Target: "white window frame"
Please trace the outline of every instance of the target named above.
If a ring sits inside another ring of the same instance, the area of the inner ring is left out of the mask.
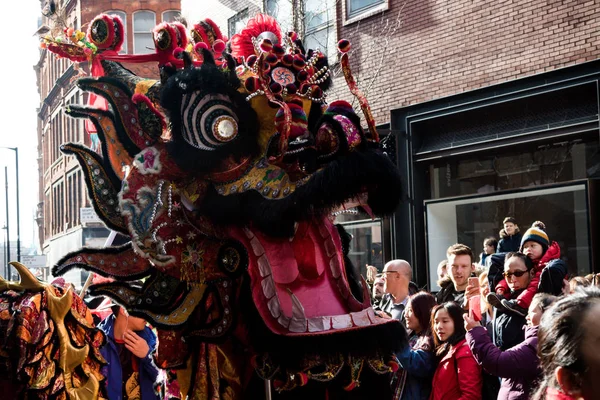
[[[122,21],[123,25],[124,33],[124,38],[122,48],[119,54],[127,54],[128,52],[128,44],[127,39],[128,41],[127,19],[127,14],[125,11],[121,10],[111,10],[103,12],[108,15],[115,15],[120,17]]]
[[[151,10],[138,10],[132,14],[133,30],[132,29],[133,37],[133,46],[134,54],[145,54],[152,53],[144,49],[144,52],[140,52],[136,47],[136,34],[149,34],[151,39],[153,39],[152,29],[148,32],[144,31],[136,31],[136,16],[142,13],[151,13],[154,17],[154,21],[153,26],[156,26],[156,13]]]
[[[354,23],[385,11],[389,10],[389,0],[382,0],[377,4],[370,6],[356,12],[352,15],[349,14],[349,6],[348,2],[352,0],[342,0],[342,6],[343,26],[349,25]]]

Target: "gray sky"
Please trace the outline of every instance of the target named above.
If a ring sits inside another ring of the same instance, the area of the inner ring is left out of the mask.
[[[37,30],[37,20],[40,13],[40,0],[21,0],[19,1],[3,1],[1,10],[4,17],[0,23],[0,38],[2,38],[3,56],[0,62],[1,91],[0,102],[0,147],[19,147],[19,153],[21,237],[22,247],[28,246],[34,241],[35,211],[38,199],[37,156],[37,116],[36,109],[39,105],[39,96],[37,92],[35,73],[33,69],[39,58],[39,41],[31,35]],[[11,240],[16,240],[16,208],[14,151],[0,149],[0,227],[5,225],[6,217],[4,166],[8,166],[10,220]],[[5,231],[0,229],[0,242],[4,243]]]

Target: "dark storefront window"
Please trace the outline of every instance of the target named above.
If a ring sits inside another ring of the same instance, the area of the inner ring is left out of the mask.
[[[558,183],[581,179],[600,177],[600,151],[597,133],[593,139],[583,140],[563,141],[559,143],[537,144],[528,147],[523,145],[512,147],[499,154],[488,151],[481,155],[475,154],[458,158],[445,159],[429,166],[430,188],[429,199],[488,193],[496,191]]]
[[[371,219],[366,213],[360,212],[355,213],[347,213],[339,214],[336,219],[336,223],[342,224],[345,229],[352,237],[348,257],[359,270],[362,276],[366,276],[366,265],[372,265],[378,268],[379,272],[383,270],[384,263],[383,240],[383,221],[380,219]]]
[[[456,242],[469,245],[478,257],[485,237],[493,237],[498,239],[502,221],[506,216],[515,216],[523,233],[534,221],[539,220],[545,222],[550,240],[556,241],[561,247],[561,256],[568,264],[572,275],[585,275],[592,270],[590,258],[591,253],[588,221],[590,217],[587,186],[581,183],[588,179],[600,178],[600,149],[597,133],[586,137],[580,137],[576,140],[521,146],[496,153],[488,151],[481,155],[471,154],[467,156],[446,159],[442,162],[431,163],[427,168],[429,175],[429,191],[426,195],[425,208],[427,223],[427,241],[430,277],[429,282],[435,289],[435,265],[445,257],[445,248]]]
[[[504,216],[510,215],[516,218],[523,233],[533,221],[540,220],[546,224],[548,235],[551,241],[556,241],[561,249],[561,258],[567,262],[572,275],[586,275],[591,271],[590,252],[588,193],[587,184],[577,183],[512,192],[426,202],[428,255],[431,285],[435,283],[435,269],[439,261],[444,258],[446,248],[452,243],[464,243],[471,247],[477,255],[481,252],[484,239],[490,236],[498,238],[501,223]]]

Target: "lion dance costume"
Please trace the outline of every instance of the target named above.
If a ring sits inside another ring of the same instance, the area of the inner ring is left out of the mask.
[[[140,56],[119,55],[123,26],[116,16],[101,15],[91,22],[88,33],[70,32],[72,42],[46,37],[46,47],[75,61],[90,60],[99,76],[79,79],[79,87],[107,101],[107,109],[71,105],[68,114],[89,119],[95,126],[101,142],[100,154],[78,144],[64,144],[61,151],[76,156],[85,173],[88,192],[95,210],[108,227],[130,238],[126,245],[97,249],[85,248],[65,256],[52,270],[58,276],[75,267],[116,279],[112,282],[91,286],[91,294],[108,296],[157,328],[159,345],[155,360],[161,368],[176,369],[183,399],[261,399],[266,393],[261,379],[271,381],[275,398],[388,398],[390,373],[398,367],[393,352],[407,340],[399,322],[378,318],[372,310],[368,288],[348,259],[349,234],[332,222],[331,212],[350,201],[357,202],[377,215],[392,213],[401,198],[399,173],[379,147],[379,139],[367,103],[353,81],[348,62],[349,42],[340,40],[341,64],[347,83],[362,109],[369,129],[364,131],[352,106],[346,101],[326,102],[326,92],[332,81],[326,56],[317,50],[306,49],[295,33],[283,34],[274,19],[260,14],[228,42],[210,19],[194,24],[190,36],[180,23],[163,23],[154,29],[156,54]],[[157,61],[161,80],[140,78],[117,63],[137,61]],[[82,368],[76,379],[63,370],[65,387],[78,387],[99,379],[94,368]],[[141,278],[144,282],[141,290],[127,283]],[[54,288],[52,297],[66,291]]]

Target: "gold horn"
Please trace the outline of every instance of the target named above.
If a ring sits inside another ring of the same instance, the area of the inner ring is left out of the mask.
[[[46,286],[36,278],[26,266],[18,262],[12,262],[8,263],[16,269],[19,274],[20,278],[20,282],[18,283],[6,280],[0,277],[0,293],[8,290],[14,290],[19,292],[27,290],[32,291],[42,291]]]

